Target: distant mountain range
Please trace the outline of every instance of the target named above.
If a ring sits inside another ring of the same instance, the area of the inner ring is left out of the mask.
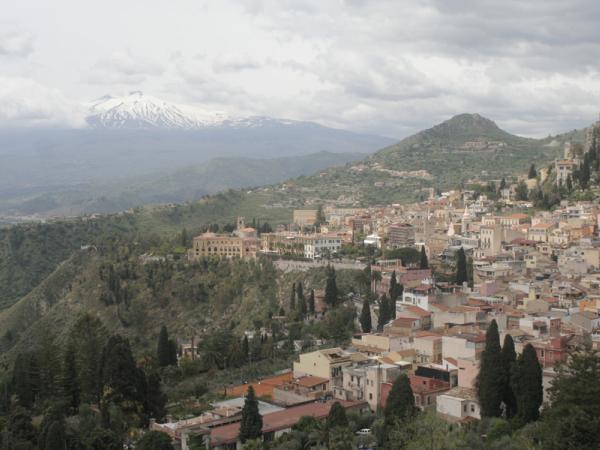
[[[322,153],[346,155],[326,158],[328,164],[337,160],[344,163],[355,159],[357,154],[367,155],[395,141],[389,138],[330,128],[315,123],[262,117],[233,117],[225,113],[205,111],[185,105],[177,105],[135,91],[123,97],[105,96],[89,104],[88,127],[77,129],[54,129],[0,130],[0,217],[9,215],[60,214],[67,210],[75,213],[92,212],[96,197],[108,192],[114,201],[117,187],[132,188],[144,177],[158,179],[169,176],[173,172],[204,164],[216,158],[224,158],[234,167],[255,158],[265,168],[263,173],[253,171],[252,177],[240,176],[237,181],[227,176],[225,168],[220,167],[221,172],[199,174],[204,180],[180,178],[178,191],[205,193],[227,188],[276,182],[291,176],[308,175],[307,168],[322,169],[323,157],[308,156]],[[293,158],[307,155],[306,161],[295,160],[295,171],[285,171],[279,162],[267,163],[267,159]],[[77,199],[86,194],[86,208],[78,208],[70,200],[65,203],[65,193],[76,193]],[[131,195],[126,202],[115,202],[115,207],[142,205],[146,202],[147,194],[136,199]],[[189,197],[165,196],[174,201],[183,201]],[[107,212],[107,203],[97,211]],[[212,179],[213,187],[206,181]]]

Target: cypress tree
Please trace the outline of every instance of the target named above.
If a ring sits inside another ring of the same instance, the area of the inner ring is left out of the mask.
[[[415,400],[408,376],[403,373],[395,380],[393,384],[384,408],[384,424],[385,430],[389,431],[398,421],[404,421],[413,417],[416,413]]]
[[[580,185],[582,189],[587,189],[588,185],[589,185],[590,175],[590,168],[589,153],[586,153],[582,166],[579,173],[579,179]]]
[[[513,340],[511,334],[506,334],[501,353],[503,365],[504,377],[503,384],[504,382],[503,396],[502,400],[505,406],[505,413],[507,418],[511,418],[516,414],[517,410],[516,398],[515,397],[512,386],[512,379],[511,379],[514,366],[517,358]]]
[[[146,383],[146,407],[149,418],[153,418],[160,421],[166,416],[166,408],[167,396],[162,392],[161,385],[161,378],[157,373],[153,372],[148,375]]]
[[[330,430],[337,427],[349,427],[349,422],[346,413],[345,408],[336,400],[331,407],[327,417],[326,424],[327,429]]]
[[[456,271],[455,278],[456,284],[460,285],[468,281],[467,266],[466,256],[463,247],[460,247],[456,254]]]
[[[298,282],[296,286],[296,292],[298,301],[299,300],[304,299],[303,287],[302,282]]]
[[[26,408],[31,408],[35,401],[35,393],[38,386],[33,386],[35,374],[35,364],[34,355],[30,353],[19,353],[16,358],[13,368],[12,382],[17,399],[19,404]]]
[[[248,440],[257,439],[262,435],[262,431],[263,421],[258,408],[258,403],[255,396],[255,392],[252,386],[249,386],[243,409],[242,410],[242,415],[239,434],[239,438],[243,444]]]
[[[543,399],[542,370],[538,360],[536,352],[531,344],[527,344],[515,364],[512,376],[512,383],[517,405],[517,417],[526,423],[534,421],[539,418],[539,412]]]
[[[500,417],[501,413],[501,405],[504,389],[504,378],[502,357],[497,324],[493,319],[486,333],[486,343],[485,348],[482,354],[480,370],[477,381],[478,396],[480,401],[482,417]]]
[[[506,188],[506,181],[504,177],[501,180],[499,187],[499,189],[500,191]]]
[[[308,306],[307,304],[308,311],[310,314],[314,314],[315,312],[315,300],[314,289],[311,289],[310,295],[308,301]]]
[[[395,269],[392,273],[390,280],[389,295],[391,299],[395,301],[397,297],[397,282]]]
[[[422,246],[421,248],[420,259],[420,263],[419,265],[420,269],[428,269],[429,267],[427,255],[425,250],[425,246]]]
[[[303,318],[306,316],[307,312],[307,303],[305,298],[303,297],[305,296],[300,296],[298,302],[298,311],[301,317]]]
[[[75,351],[70,345],[65,352],[62,370],[61,382],[62,392],[72,412],[76,412],[80,403],[80,396],[81,392],[78,377]]]
[[[290,298],[290,307],[289,305],[290,311],[294,311],[296,308],[296,285],[294,282],[291,289]]]
[[[168,350],[169,348],[168,359],[169,365],[173,365],[176,366],[178,362],[178,346],[175,340],[171,339],[170,338],[168,342],[169,344]]]
[[[363,302],[360,318],[360,322],[363,333],[370,333],[372,329],[372,321],[370,309],[370,303],[366,297]]]
[[[379,309],[377,327],[378,331],[382,331],[385,324],[390,321],[390,315],[388,301],[387,297],[384,293],[379,301]]]
[[[537,173],[534,164],[531,164],[529,169],[528,176],[529,179],[532,179],[537,177]]]
[[[166,326],[162,325],[159,335],[157,347],[157,357],[158,363],[160,367],[165,367],[171,364],[171,345],[170,345],[168,332]]]
[[[338,293],[336,281],[336,276],[334,267],[329,266],[327,270],[328,273],[327,278],[325,290],[325,302],[331,307],[335,307],[338,302]]]

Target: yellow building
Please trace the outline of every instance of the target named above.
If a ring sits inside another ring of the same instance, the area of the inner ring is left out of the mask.
[[[293,222],[301,227],[314,225],[317,219],[317,210],[293,210]]]

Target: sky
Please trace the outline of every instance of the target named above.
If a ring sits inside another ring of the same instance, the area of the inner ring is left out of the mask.
[[[530,136],[545,136],[585,126],[597,120],[600,107],[600,3],[596,0],[492,0],[253,0],[241,1],[161,0],[0,0],[0,127],[75,127],[84,125],[85,103],[107,94],[120,95],[136,90],[165,100],[238,115],[260,115],[317,122],[324,125],[400,138],[461,113],[481,113],[512,133]]]

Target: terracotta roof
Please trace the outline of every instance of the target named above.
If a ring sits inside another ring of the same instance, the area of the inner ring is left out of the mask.
[[[433,314],[432,313],[417,306],[411,305],[406,306],[406,310],[421,317],[429,317]]]
[[[265,433],[291,428],[302,416],[311,416],[320,419],[325,418],[328,414],[331,406],[336,402],[332,400],[325,403],[317,402],[306,404],[288,408],[282,411],[263,415],[263,426],[262,431]],[[240,422],[227,425],[211,429],[210,440],[211,446],[223,445],[236,442],[239,434]],[[337,400],[344,408],[357,407],[367,402],[360,402]]]
[[[393,321],[392,321],[391,325],[394,326],[404,326],[408,325],[410,326],[415,322],[419,320],[418,318],[404,317],[398,317],[398,318]]]
[[[329,382],[329,380],[324,378],[313,376],[305,376],[296,380],[296,383],[301,386],[306,387],[312,387],[320,385]]]
[[[284,374],[266,378],[262,380],[230,387],[226,387],[226,395],[236,397],[241,396],[245,396],[250,385],[254,388],[257,397],[272,396],[274,387],[293,380],[293,376],[292,371]]]

